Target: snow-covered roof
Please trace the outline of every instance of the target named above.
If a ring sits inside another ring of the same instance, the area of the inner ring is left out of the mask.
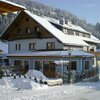
[[[93,34],[90,38],[78,36],[75,37],[78,37],[83,40],[87,42],[92,42],[93,43],[100,44],[100,40],[95,37],[96,38],[94,38]]]
[[[55,20],[55,21],[51,19],[48,19],[49,21],[56,24],[68,29],[75,30],[81,32],[87,33],[88,34],[92,34],[81,27],[77,25],[71,24],[73,23],[69,24],[65,24],[63,25],[58,22],[60,21]]]
[[[95,40],[95,39],[83,37],[79,36],[71,35],[64,34],[61,30],[58,29],[49,22],[48,19],[47,19],[43,17],[38,16],[34,14],[33,14],[30,12],[26,10],[25,10],[22,12],[21,13],[25,12],[23,13],[26,13],[28,15],[34,20],[47,30],[49,32],[56,38],[65,45],[69,45],[82,46],[89,46],[89,44],[85,42],[99,43],[100,43],[100,41]],[[9,30],[9,28],[13,23],[15,21],[13,21],[4,32],[3,34],[2,32],[1,39],[3,35],[4,36],[5,33],[6,35],[8,28]],[[16,21],[17,18],[20,14],[15,18]]]
[[[92,34],[81,27],[76,25],[71,24],[69,25],[65,24],[64,26],[63,24],[63,27],[67,27],[66,28],[78,31],[86,33],[90,34]]]
[[[14,6],[24,9],[27,9],[23,6],[18,4],[5,0],[0,0],[0,2],[1,2]]]
[[[94,40],[98,40],[97,41],[99,40],[100,41],[98,38],[93,35],[92,34],[90,38]]]
[[[69,56],[69,51],[38,51],[34,52],[24,52],[11,54],[8,54],[8,56],[38,56],[36,57],[41,56],[67,56],[65,57]],[[71,56],[78,56],[85,57],[83,56],[88,57],[93,57],[94,55],[93,54],[82,51],[81,51],[73,50],[75,51],[71,51]]]
[[[61,31],[55,27],[45,18],[43,18],[39,16],[33,14],[26,10],[24,12],[28,14],[30,16],[37,22],[41,25],[46,29],[54,36],[64,44],[68,45],[72,45],[83,46],[90,46],[88,44],[81,39],[80,39],[76,37],[76,38],[73,36],[66,35]]]

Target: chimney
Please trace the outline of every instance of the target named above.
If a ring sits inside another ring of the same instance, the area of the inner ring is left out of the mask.
[[[67,19],[66,24],[70,26],[72,25],[72,22],[69,20],[68,21]]]
[[[61,25],[64,25],[65,24],[65,20],[63,16],[62,16],[59,21]]]

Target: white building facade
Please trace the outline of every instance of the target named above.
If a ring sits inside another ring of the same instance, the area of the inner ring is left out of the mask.
[[[65,70],[68,70],[68,62],[67,64],[63,64],[63,66],[55,63],[55,61],[59,61],[64,60],[69,61],[69,56],[71,60],[71,62],[70,60],[71,66],[70,70],[74,70],[80,72],[84,71],[85,70],[91,70],[92,68],[92,64],[94,56],[93,54],[87,53],[87,51],[96,51],[96,44],[100,42],[91,38],[91,34],[80,27],[72,24],[68,25],[65,24],[63,25],[59,23],[55,23],[39,16],[33,14],[28,11],[22,11],[8,27],[2,35],[0,39],[8,41],[8,55],[10,63],[11,66],[15,66],[21,69],[25,70],[34,69],[42,71],[47,77],[56,77],[60,72],[60,76],[62,76],[65,68]]]

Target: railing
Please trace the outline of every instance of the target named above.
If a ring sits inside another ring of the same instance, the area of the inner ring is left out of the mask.
[[[97,75],[99,71],[97,68],[91,68],[93,69],[84,71],[84,78],[89,78],[93,77]]]

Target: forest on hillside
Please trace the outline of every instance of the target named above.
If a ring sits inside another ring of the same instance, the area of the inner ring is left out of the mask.
[[[12,1],[19,4],[24,6],[30,11],[35,14],[42,16],[45,16],[54,18],[59,20],[62,16],[66,19],[64,20],[70,20],[73,24],[78,25],[90,32],[95,36],[100,39],[100,23],[98,22],[97,21],[96,25],[92,25],[92,24],[86,22],[86,20],[81,19],[71,13],[67,11],[56,8],[50,7],[40,3],[34,1],[28,0],[10,0],[8,1]],[[7,26],[11,23],[16,16],[15,14],[11,13],[10,13],[6,16],[0,15],[0,34],[4,31]]]

